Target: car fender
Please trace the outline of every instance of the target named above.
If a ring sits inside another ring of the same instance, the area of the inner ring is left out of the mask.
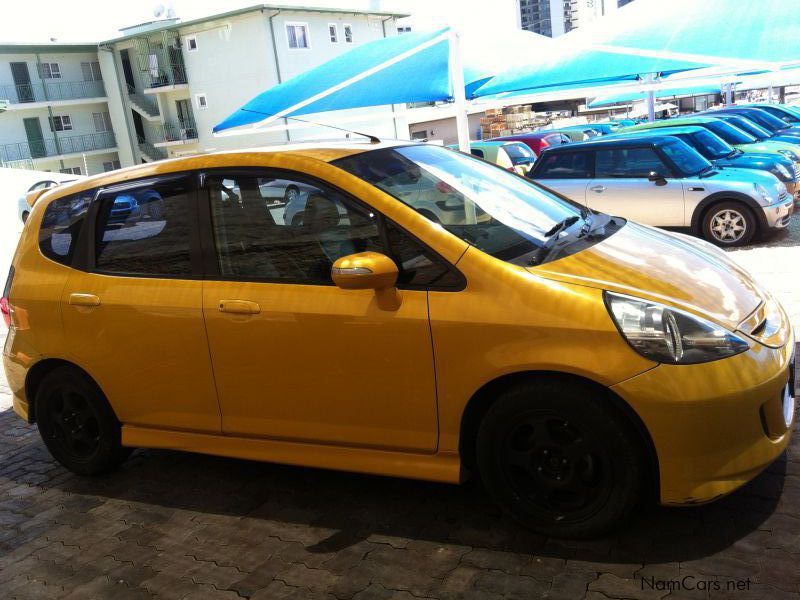
[[[739,201],[750,207],[758,221],[759,228],[763,229],[767,229],[767,222],[763,211],[763,207],[753,198],[745,193],[732,190],[713,192],[707,196],[697,204],[691,217],[691,228],[694,233],[699,233],[702,227],[701,216],[708,207],[714,203],[728,200]]]

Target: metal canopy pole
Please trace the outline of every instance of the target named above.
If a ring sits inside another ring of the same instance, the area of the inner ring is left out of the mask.
[[[460,152],[470,153],[470,135],[468,117],[468,107],[465,92],[465,87],[461,51],[461,37],[459,33],[451,29],[449,37],[449,74],[453,89],[458,144]]]
[[[647,91],[646,101],[647,107],[648,122],[653,123],[655,120],[655,100],[654,91],[651,86]],[[654,81],[654,77],[652,73],[647,73],[645,80],[648,84],[652,84]]]
[[[725,95],[725,106],[731,106],[733,103],[733,83],[731,82],[727,84]]]

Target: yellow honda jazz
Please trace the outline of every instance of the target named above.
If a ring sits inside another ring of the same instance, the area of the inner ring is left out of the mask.
[[[17,415],[37,426],[52,456],[71,470],[88,476],[114,468],[135,447],[166,448],[234,457],[456,483],[477,474],[501,508],[538,532],[571,537],[596,535],[616,525],[639,500],[651,496],[668,505],[704,503],[737,489],[777,458],[787,446],[794,421],[794,335],[783,308],[745,272],[709,244],[586,210],[496,166],[445,148],[422,144],[347,143],[212,154],[137,166],[48,191],[32,206],[1,301],[9,330],[3,357]]]

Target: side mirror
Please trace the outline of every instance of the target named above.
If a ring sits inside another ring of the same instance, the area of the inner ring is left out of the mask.
[[[654,183],[658,186],[662,186],[667,184],[667,181],[664,175],[654,171],[651,171],[648,176],[648,180]]]
[[[335,261],[331,270],[331,275],[334,282],[339,288],[347,290],[358,290],[371,289],[375,290],[379,307],[385,310],[398,310],[400,303],[400,294],[396,287],[397,280],[399,273],[397,266],[392,259],[382,254],[374,252],[364,252],[341,257]]]

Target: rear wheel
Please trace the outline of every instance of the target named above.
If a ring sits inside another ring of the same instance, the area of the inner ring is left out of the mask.
[[[40,433],[45,444],[53,457],[70,470],[81,475],[94,475],[111,470],[126,459],[132,450],[122,447],[120,425],[105,397],[95,383],[78,369],[65,366],[53,370],[42,381],[38,387],[35,399],[35,412]]]
[[[757,232],[758,225],[751,209],[742,203],[734,201],[725,201],[711,206],[704,215],[702,226],[703,235],[705,239],[721,247],[734,247],[748,244]]]
[[[540,533],[553,536],[579,538],[595,536],[610,530],[628,514],[639,498],[643,473],[641,452],[630,426],[608,402],[608,397],[591,387],[563,380],[549,380],[521,385],[506,392],[490,407],[479,428],[477,443],[478,467],[486,489],[500,507],[523,524]]]

